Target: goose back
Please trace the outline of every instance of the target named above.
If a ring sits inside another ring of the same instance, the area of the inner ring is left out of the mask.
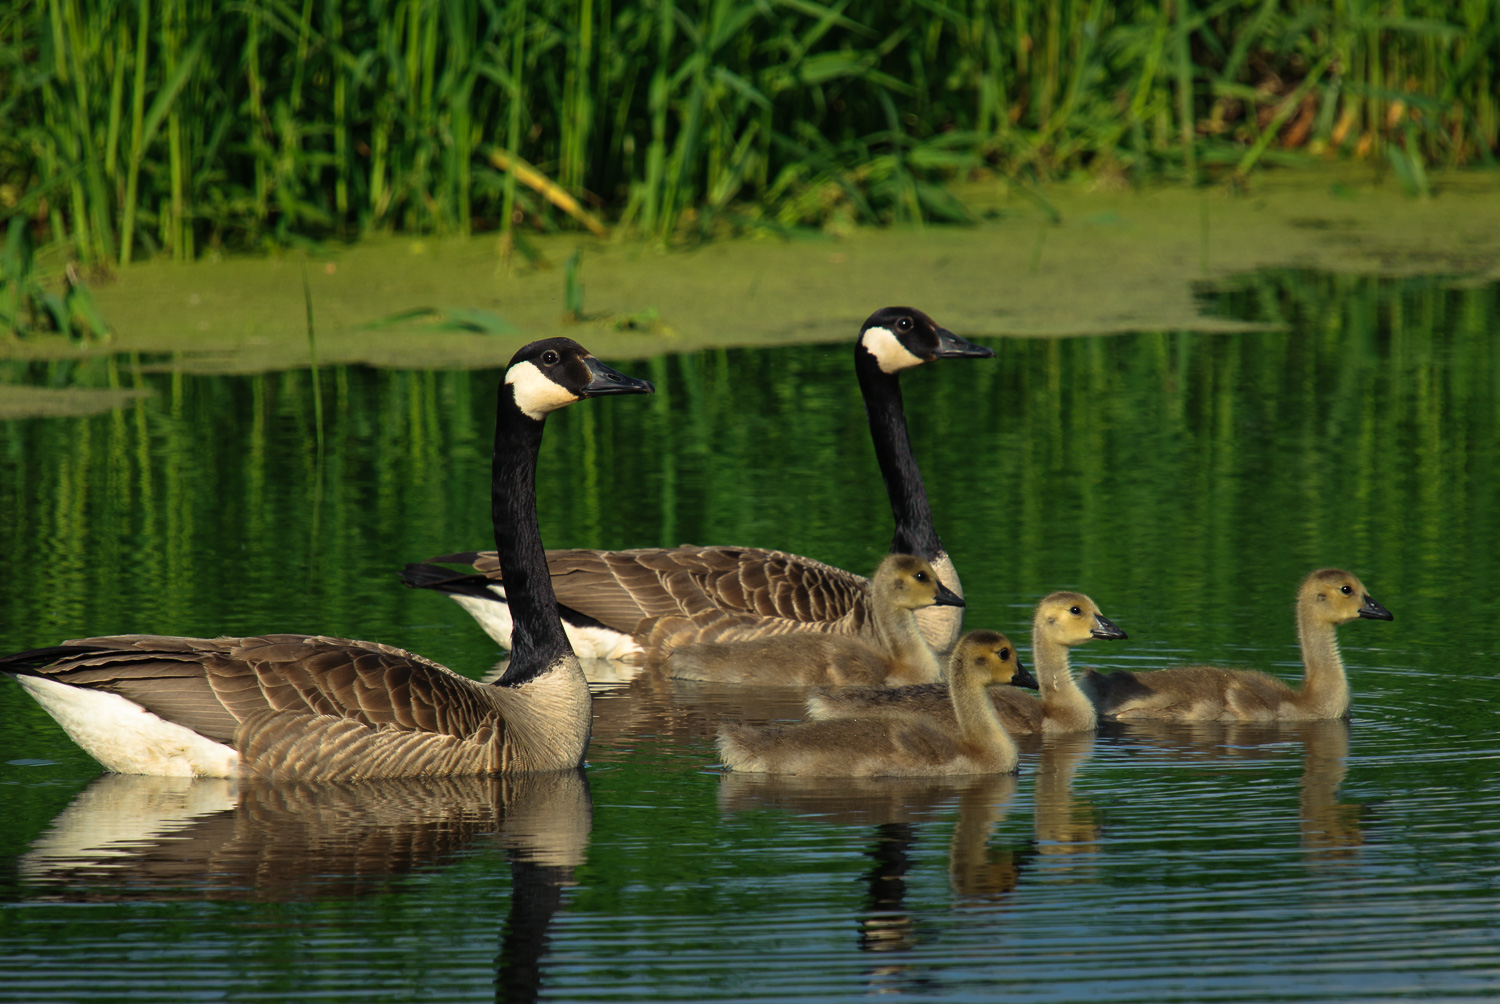
[[[928,560],[912,555],[888,555],[873,575],[870,603],[871,631],[860,637],[802,632],[734,639],[727,618],[720,621],[726,628],[714,642],[681,644],[682,632],[662,637],[653,634],[652,659],[664,663],[670,677],[742,684],[783,685],[926,682],[939,679],[939,664],[917,627],[916,614],[933,605],[962,605],[962,601],[940,581]]]

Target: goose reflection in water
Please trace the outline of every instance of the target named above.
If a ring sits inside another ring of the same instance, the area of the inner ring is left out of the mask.
[[[1299,781],[1299,827],[1301,844],[1309,864],[1347,861],[1356,858],[1365,840],[1362,822],[1363,804],[1339,802],[1338,788],[1347,774],[1351,728],[1347,718],[1317,721],[1273,723],[1242,723],[1143,721],[1103,724],[1103,732],[1126,744],[1158,752],[1178,763],[1188,759],[1243,761],[1279,759],[1301,746],[1304,764]]]
[[[512,871],[510,909],[501,934],[496,976],[497,1000],[535,1000],[540,988],[550,923],[587,852],[592,823],[589,787],[582,770],[499,776],[471,776],[276,786],[256,781],[105,774],[84,789],[17,863],[21,888],[26,898],[67,902],[135,900],[239,900],[265,902],[364,897],[388,891],[405,874],[441,866],[477,844],[505,849]]]

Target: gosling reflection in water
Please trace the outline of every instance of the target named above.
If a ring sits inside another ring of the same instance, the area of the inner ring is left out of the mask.
[[[1015,887],[1032,855],[1029,847],[990,846],[994,833],[1004,820],[1019,784],[1016,775],[978,775],[960,778],[866,778],[834,779],[788,775],[728,773],[720,779],[719,808],[724,814],[779,809],[814,823],[870,828],[865,904],[858,916],[858,950],[883,956],[871,964],[866,975],[872,993],[920,992],[930,980],[925,971],[902,960],[901,955],[918,948],[921,926],[906,901],[908,876],[924,825],[941,821],[957,806],[957,816],[949,846],[949,879],[956,897],[975,902],[1004,900]]]
[[[1347,773],[1351,727],[1347,718],[1315,721],[1276,723],[1243,723],[1139,721],[1104,724],[1104,733],[1156,749],[1180,763],[1184,755],[1212,760],[1268,760],[1282,757],[1300,744],[1304,763],[1299,781],[1299,838],[1308,863],[1346,861],[1357,857],[1364,840],[1361,803],[1340,803],[1337,790]]]
[[[1014,775],[979,777],[960,792],[958,815],[950,841],[949,866],[950,888],[957,897],[970,903],[999,903],[1015,890],[1026,867],[1034,857],[1034,845],[992,845],[991,840],[1005,818],[1019,783]]]
[[[361,897],[389,891],[404,874],[443,865],[458,853],[482,843],[505,849],[513,875],[509,912],[501,934],[496,976],[497,1000],[534,1001],[540,991],[550,923],[587,852],[592,820],[588,782],[580,770],[532,774],[388,780],[340,784],[271,785],[256,781],[105,774],[83,790],[17,863],[23,893],[27,898],[69,902],[131,900],[244,900],[268,902]]]
[[[1063,859],[1076,859],[1066,863],[1067,870],[1082,868],[1085,861],[1092,863],[1101,849],[1102,830],[1091,803],[1074,795],[1073,786],[1077,773],[1094,752],[1095,734],[1088,732],[1046,736],[1041,746],[1035,777],[1034,820],[1037,853],[1048,860],[1055,871]],[[1080,870],[1076,878],[1084,878],[1084,873]]]

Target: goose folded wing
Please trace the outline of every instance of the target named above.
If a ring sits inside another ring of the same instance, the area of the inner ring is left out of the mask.
[[[834,630],[859,630],[869,586],[866,578],[814,560],[780,551],[747,547],[686,545],[677,547],[600,551],[577,549],[548,550],[547,559],[558,602],[618,631],[636,633],[644,621],[677,616],[699,617],[718,611],[782,620],[799,631],[823,624]],[[500,578],[495,552],[470,552],[431,559],[435,563],[463,562],[492,579]]]
[[[673,549],[678,562],[690,568],[692,576],[712,608],[797,623],[803,630],[821,623],[835,624],[864,609],[870,587],[866,578],[811,559],[779,551],[754,548],[706,547]],[[692,614],[700,611],[687,607],[683,611]]]
[[[231,743],[241,723],[266,714],[308,714],[346,720],[359,725],[469,737],[494,726],[494,705],[484,700],[483,687],[430,660],[387,645],[321,636],[270,635],[257,637],[202,639],[159,636],[118,636],[81,639],[56,647],[61,657],[43,672],[60,682],[106,690],[123,696],[153,713],[220,742]]]

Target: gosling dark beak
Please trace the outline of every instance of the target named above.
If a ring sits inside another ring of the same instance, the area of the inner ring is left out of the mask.
[[[582,389],[581,396],[586,397],[620,394],[654,393],[654,385],[648,381],[628,376],[604,364],[591,355],[584,358],[592,380]]]
[[[1377,619],[1390,621],[1394,619],[1392,613],[1366,593],[1363,597],[1364,604],[1358,611],[1359,617],[1369,619]]]
[[[1016,661],[1016,668],[1010,683],[1014,686],[1035,690],[1039,690],[1039,684],[1034,675],[1026,668],[1018,655]]]
[[[935,330],[939,342],[932,358],[992,358],[996,353],[991,349],[974,343],[944,328],[939,327]]]
[[[965,607],[966,605],[962,597],[952,591],[938,580],[936,596],[934,600],[934,605],[944,605],[960,607]]]
[[[1095,626],[1091,631],[1091,637],[1108,640],[1121,640],[1129,638],[1126,633],[1102,615],[1095,614]]]

